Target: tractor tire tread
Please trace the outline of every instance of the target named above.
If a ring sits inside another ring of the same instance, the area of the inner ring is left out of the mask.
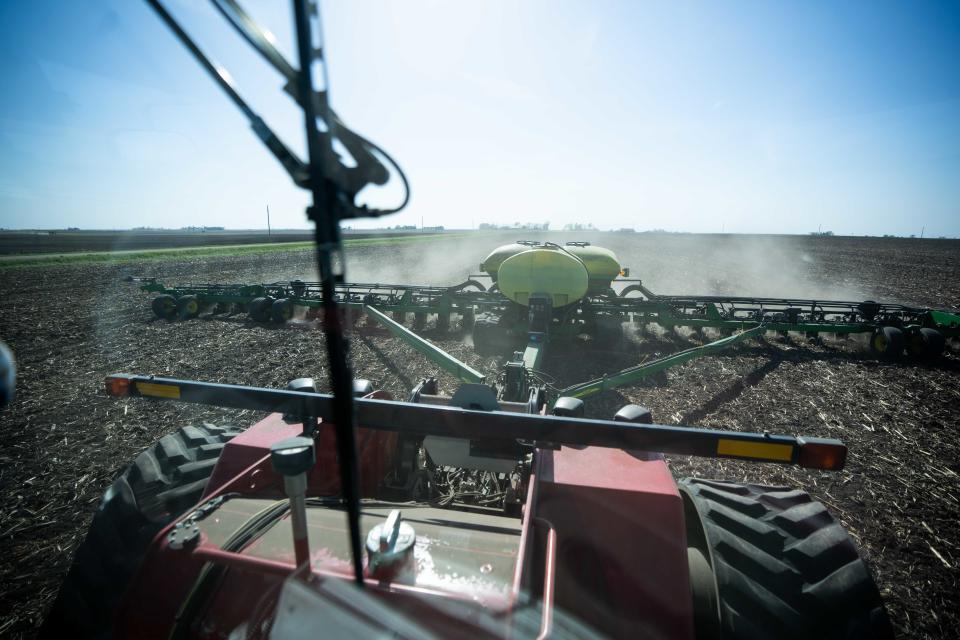
[[[207,479],[212,473],[213,468],[216,464],[217,458],[208,458],[179,466],[175,473],[175,477],[180,480],[184,480]]]
[[[233,428],[204,424],[200,427],[188,426],[162,438],[138,456],[106,490],[85,538],[79,546],[58,594],[40,630],[39,638],[56,638],[70,636],[108,638],[112,636],[112,617],[149,544],[161,529],[198,502],[225,443],[241,433]]]
[[[695,505],[705,532],[717,581],[720,604],[722,637],[726,639],[763,638],[769,637],[835,639],[893,638],[892,627],[873,579],[849,536],[823,506],[804,492],[784,487],[766,487],[687,478],[680,481],[681,488]]]

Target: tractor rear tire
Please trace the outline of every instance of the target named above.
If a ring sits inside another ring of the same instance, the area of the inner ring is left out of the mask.
[[[904,349],[905,343],[905,338],[904,333],[900,328],[891,326],[885,326],[878,329],[872,334],[870,343],[871,349],[881,357],[889,359],[894,359],[899,358]]]
[[[40,631],[40,638],[85,637],[108,638],[112,636],[113,618],[128,585],[138,569],[148,547],[159,531],[198,502],[225,444],[241,432],[231,427],[222,427],[206,424],[200,427],[186,426],[173,434],[165,436],[138,456],[107,489],[94,516],[86,537],[78,548],[66,577]]]
[[[720,636],[725,640],[771,638],[832,640],[881,639],[893,638],[892,627],[875,583],[847,533],[822,504],[811,499],[807,493],[792,488],[736,484],[726,482],[685,478],[679,482],[688,520],[688,540],[708,557],[715,577],[719,611]],[[690,534],[691,519],[701,527]]]
[[[176,299],[172,295],[166,294],[161,294],[154,298],[151,304],[151,308],[156,316],[161,319],[171,319],[176,315],[177,307]]]

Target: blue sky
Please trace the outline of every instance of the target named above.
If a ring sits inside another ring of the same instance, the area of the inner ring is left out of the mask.
[[[844,234],[895,234],[960,235],[960,5],[955,2],[373,2],[323,2],[333,105],[352,128],[379,143],[401,162],[413,184],[413,201],[404,213],[369,224],[442,224],[453,227],[520,221],[590,222],[602,228],[637,227],[699,232],[805,233],[819,226]],[[200,225],[264,227],[267,204],[275,227],[305,227],[305,198],[250,131],[245,121],[146,6],[134,0],[0,2],[0,227],[109,228]],[[169,0],[171,9],[214,59],[230,70],[240,90],[295,149],[302,149],[299,114],[280,90],[281,80],[233,33],[206,2]],[[288,2],[244,2],[293,58]],[[392,189],[369,198],[386,205],[399,194]]]

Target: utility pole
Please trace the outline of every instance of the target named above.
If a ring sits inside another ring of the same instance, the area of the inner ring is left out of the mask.
[[[920,239],[923,239],[925,230],[925,224],[922,228],[920,236]]]
[[[268,233],[268,237],[272,236],[271,230],[269,205],[266,205],[267,219]]]

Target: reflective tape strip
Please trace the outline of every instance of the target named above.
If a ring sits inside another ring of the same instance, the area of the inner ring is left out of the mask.
[[[136,386],[140,395],[176,399],[180,398],[180,388],[177,386],[143,382],[137,382]]]
[[[717,444],[717,455],[789,462],[793,460],[793,446],[788,444],[759,443],[721,438]]]

